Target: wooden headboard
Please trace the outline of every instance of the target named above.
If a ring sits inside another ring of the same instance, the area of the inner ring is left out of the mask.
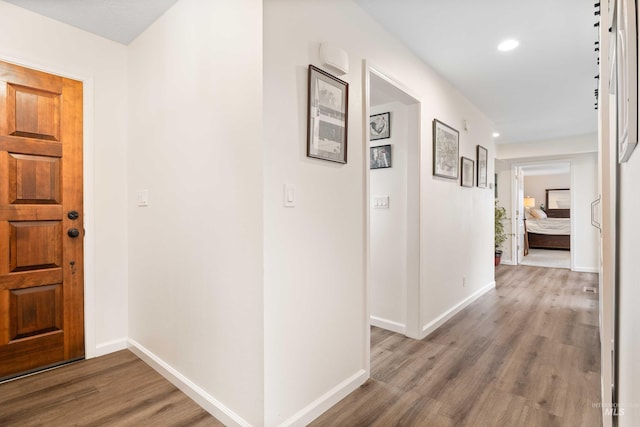
[[[570,209],[547,209],[545,212],[549,218],[570,218]]]
[[[570,189],[566,188],[560,189],[546,189],[545,212],[549,218],[570,218],[570,208],[561,208],[557,207],[559,203],[571,206],[570,205]]]

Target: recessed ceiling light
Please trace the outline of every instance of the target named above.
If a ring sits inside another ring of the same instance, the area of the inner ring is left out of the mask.
[[[499,137],[500,135],[501,134],[497,132],[493,132],[492,136],[495,138]]]
[[[498,46],[498,50],[503,51],[509,51],[514,49],[519,46],[519,42],[516,40],[512,39],[508,39],[501,42]]]

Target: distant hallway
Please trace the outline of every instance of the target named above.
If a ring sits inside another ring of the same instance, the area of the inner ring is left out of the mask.
[[[600,350],[598,332],[598,296],[583,292],[583,286],[597,286],[597,275],[566,270],[523,266],[499,266],[496,272],[497,288],[479,299],[424,340],[418,341],[378,328],[372,328],[371,379],[315,421],[311,426],[541,426],[600,426]]]

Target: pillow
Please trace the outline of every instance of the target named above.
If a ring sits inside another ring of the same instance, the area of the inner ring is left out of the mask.
[[[532,217],[536,219],[545,219],[547,218],[547,214],[545,212],[540,209],[536,208],[531,208],[529,211]]]
[[[530,209],[529,208],[525,208],[525,219],[528,220],[532,219],[533,218],[530,212]]]

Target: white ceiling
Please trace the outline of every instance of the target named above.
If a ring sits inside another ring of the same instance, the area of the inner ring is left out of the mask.
[[[154,22],[170,7],[178,0],[3,0],[37,13],[54,19],[120,43],[127,45]]]
[[[597,70],[594,42],[597,38],[593,2],[582,0],[393,0],[356,0],[366,11],[466,96],[493,120],[499,133],[498,143],[532,141],[596,132],[597,128],[594,93]],[[10,3],[127,45],[178,0],[4,0]],[[495,46],[506,37],[520,40],[520,47],[511,52],[498,52]]]
[[[356,0],[368,13],[466,96],[493,120],[499,133],[498,143],[532,141],[596,132],[597,128],[594,91],[598,72],[594,44],[597,38],[594,2],[582,0],[446,0]],[[498,52],[497,44],[508,37],[520,40],[520,46],[512,52]]]

